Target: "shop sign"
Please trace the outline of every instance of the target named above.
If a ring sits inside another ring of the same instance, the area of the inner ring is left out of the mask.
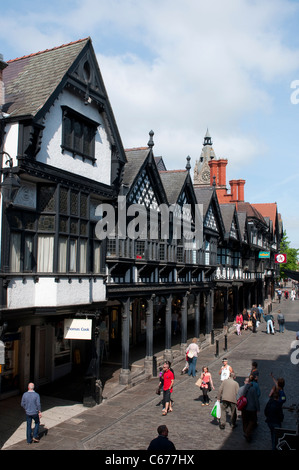
[[[287,262],[287,255],[285,254],[276,254],[275,257],[275,263],[280,263],[278,264],[285,263]]]
[[[80,339],[91,340],[92,336],[92,320],[88,319],[65,319],[64,322],[64,339]]]
[[[266,251],[260,251],[259,254],[259,258],[270,258],[270,252]]]

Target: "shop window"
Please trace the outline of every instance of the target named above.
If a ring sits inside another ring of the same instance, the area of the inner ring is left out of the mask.
[[[59,366],[71,362],[71,351],[70,340],[64,339],[64,322],[62,321],[55,324],[55,332],[54,345],[55,349],[54,358],[54,362],[55,366]]]

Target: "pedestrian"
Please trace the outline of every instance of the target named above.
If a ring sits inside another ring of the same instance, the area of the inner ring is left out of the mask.
[[[242,385],[239,390],[238,394],[238,398],[244,395],[246,396],[247,402],[246,406],[242,409],[241,414],[242,418],[243,432],[245,439],[249,442],[251,441],[253,432],[257,424],[257,413],[260,409],[259,399],[258,398],[257,393],[254,387],[249,378],[245,378],[243,387]]]
[[[34,384],[29,382],[28,387],[28,391],[23,394],[21,401],[21,405],[24,409],[26,414],[27,427],[26,431],[27,443],[31,445],[32,441],[36,443],[39,442],[39,429],[41,414],[41,409],[40,396],[34,389]],[[34,420],[35,424],[32,438],[32,420]]]
[[[186,361],[184,366],[181,372],[181,375],[185,374],[188,370],[189,367],[189,363],[187,353],[185,358],[186,360]]]
[[[174,446],[173,442],[168,439],[168,429],[166,425],[161,425],[157,428],[158,436],[154,439],[152,440],[149,445],[147,451],[155,453],[159,453],[163,451],[171,452],[176,450],[175,446]]]
[[[252,366],[251,370],[250,375],[254,375],[253,376],[256,381],[258,381],[259,375],[258,365],[256,361],[252,361]]]
[[[284,293],[285,299],[286,301],[288,299],[289,295],[289,293],[287,289]]]
[[[163,416],[167,415],[168,411],[172,413],[171,395],[173,388],[174,378],[174,374],[170,369],[170,365],[169,361],[165,361],[163,365],[163,401],[164,407],[162,411]]]
[[[281,288],[280,290],[279,288],[277,292],[279,304],[281,302],[281,298],[282,294]]]
[[[236,425],[236,421],[237,415],[236,409],[237,399],[237,394],[239,389],[239,385],[235,380],[236,377],[233,371],[226,380],[223,380],[219,389],[217,396],[217,400],[220,401],[221,399],[221,415],[219,425],[220,429],[224,429],[226,422],[226,413],[230,407],[231,412],[230,421],[230,425],[233,429]]]
[[[291,300],[294,301],[296,296],[295,290],[293,288],[291,291]]]
[[[178,315],[176,311],[175,310],[172,314],[172,329],[173,335],[176,335],[178,327]]]
[[[228,364],[227,358],[223,358],[222,363],[223,364],[219,372],[221,382],[222,381],[228,379],[231,373],[233,373],[233,368],[229,365]]]
[[[186,351],[188,358],[189,366],[188,371],[188,375],[191,376],[196,377],[196,367],[197,357],[200,351],[197,342],[197,338],[193,338],[192,341],[187,348]]]
[[[250,374],[249,377],[249,382],[252,383],[252,384],[256,391],[258,398],[260,398],[261,393],[259,385],[257,380],[254,375]]]
[[[275,450],[276,446],[275,432],[275,428],[281,428],[281,425],[284,418],[282,408],[279,402],[279,396],[278,391],[275,390],[267,403],[265,408],[264,413],[266,417],[266,422],[270,430],[271,438],[272,450]]]
[[[208,392],[209,392],[213,389],[214,391],[213,379],[212,381],[212,376],[207,366],[202,367],[202,372],[200,377],[201,381],[201,383],[200,387],[202,391],[203,397],[203,401],[202,406],[209,405],[209,401]]]
[[[284,378],[281,377],[276,379],[275,378],[272,373],[270,374],[274,382],[274,384],[269,394],[269,397],[271,397],[275,391],[277,391],[279,396],[279,403],[280,403],[282,407],[286,401],[286,396],[284,390],[285,382]]]
[[[263,315],[263,317],[266,322],[267,330],[267,334],[269,334],[271,329],[271,334],[274,334],[274,330],[273,321],[274,320],[273,315],[267,314],[268,315]]]
[[[256,332],[257,316],[255,315],[257,315],[255,310],[253,310],[251,315],[252,327],[252,332],[255,333],[256,333]]]
[[[258,309],[258,321],[261,322],[261,316],[262,316],[264,312],[263,313],[263,309],[261,305],[262,304],[259,304]]]
[[[238,313],[240,314],[237,314],[236,319],[236,327],[237,335],[241,335],[241,330],[243,323],[243,318],[242,313]]]
[[[243,319],[243,325],[244,331],[247,330],[248,327],[249,317],[248,313],[246,308],[243,309],[243,315],[242,313]]]
[[[281,310],[278,310],[277,320],[278,322],[279,328],[279,332],[282,333],[284,332],[284,327],[285,321],[284,316],[281,312]]]

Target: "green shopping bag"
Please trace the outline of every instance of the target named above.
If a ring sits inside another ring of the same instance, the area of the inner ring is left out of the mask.
[[[220,419],[221,415],[220,402],[217,400],[211,412],[211,415],[215,418]]]

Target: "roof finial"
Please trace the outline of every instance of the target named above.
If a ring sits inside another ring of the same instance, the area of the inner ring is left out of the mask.
[[[187,160],[186,169],[189,173],[191,168],[190,161],[191,160],[190,156],[187,156],[186,159]]]
[[[148,143],[148,147],[152,148],[154,145],[153,137],[154,133],[151,129],[151,131],[149,133],[150,138]]]

